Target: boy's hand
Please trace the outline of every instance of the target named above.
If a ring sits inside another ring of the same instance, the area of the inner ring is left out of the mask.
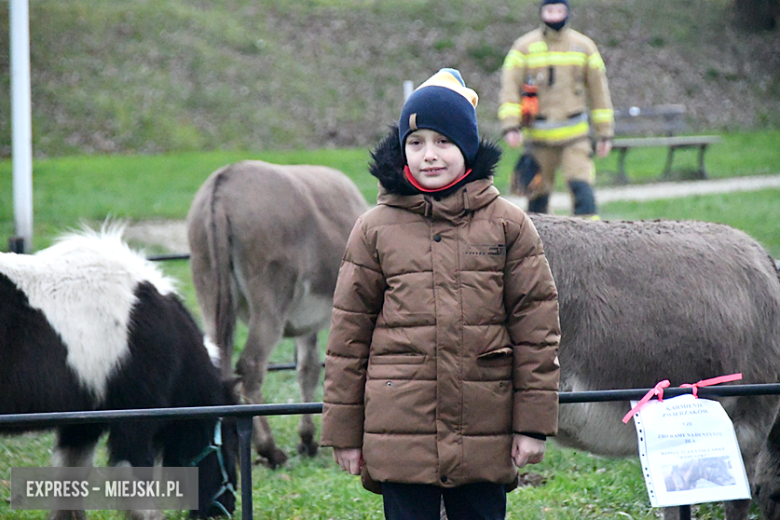
[[[353,475],[359,475],[364,462],[362,456],[362,450],[359,448],[334,448],[333,452],[334,460],[344,470]]]
[[[527,464],[534,464],[539,463],[543,460],[545,451],[546,443],[545,441],[526,436],[527,435],[514,434],[513,438],[511,455],[514,462],[519,469]]]

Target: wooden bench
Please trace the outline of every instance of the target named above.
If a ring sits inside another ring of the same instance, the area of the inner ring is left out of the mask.
[[[698,169],[695,173],[697,178],[704,179],[708,177],[704,162],[704,156],[709,145],[721,142],[721,137],[712,135],[698,136],[679,136],[675,134],[687,128],[684,121],[685,105],[671,104],[642,108],[636,107],[615,109],[615,136],[632,136],[613,139],[613,149],[619,153],[616,183],[625,184],[629,182],[625,168],[626,155],[630,149],[641,147],[668,147],[666,163],[660,178],[664,180],[670,180],[674,154],[677,149],[699,148]]]

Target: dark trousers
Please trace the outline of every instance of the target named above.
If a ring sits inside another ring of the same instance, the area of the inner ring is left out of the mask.
[[[385,519],[390,520],[440,520],[440,505],[443,498],[448,520],[504,520],[506,513],[506,492],[503,484],[481,483],[468,484],[453,488],[443,488],[431,485],[390,483],[382,482]]]

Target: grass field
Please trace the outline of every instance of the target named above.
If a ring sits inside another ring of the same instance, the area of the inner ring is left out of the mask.
[[[323,164],[339,169],[353,179],[368,201],[376,201],[377,181],[367,173],[367,164],[370,158],[368,148],[248,152],[233,151],[194,152],[166,155],[114,155],[70,157],[34,161],[34,198],[35,248],[45,247],[52,236],[83,221],[100,221],[109,216],[133,221],[147,219],[184,219],[195,192],[211,172],[226,164],[245,159],[258,159],[281,164]],[[780,130],[768,130],[746,133],[722,134],[723,142],[712,147],[707,156],[707,166],[712,178],[773,174],[780,173]],[[651,182],[657,179],[663,168],[666,153],[663,148],[635,149],[628,155],[627,168],[629,177],[633,183]],[[0,250],[6,250],[6,237],[13,235],[12,165],[11,160],[1,160],[0,168]],[[510,149],[499,164],[495,183],[503,192],[507,186],[510,173],[519,152]],[[611,183],[617,160],[615,153],[608,158],[597,160],[597,183],[604,186]],[[675,174],[684,177],[688,170],[696,166],[697,155],[691,151],[677,152]],[[668,215],[662,211],[642,218],[660,218]],[[708,219],[706,214],[696,218]]]
[[[30,41],[33,143],[37,157],[134,153],[177,153],[196,150],[265,150],[362,146],[379,139],[387,124],[397,119],[403,96],[403,80],[419,84],[442,66],[459,68],[468,85],[479,94],[478,116],[485,135],[501,135],[497,119],[500,66],[514,39],[539,25],[537,0],[219,0],[210,2],[113,0],[37,0],[30,3]],[[686,105],[686,119],[693,131],[780,128],[780,65],[776,32],[748,33],[732,25],[732,0],[625,2],[610,0],[580,0],[573,8],[572,26],[595,39],[606,64],[612,101],[618,107],[679,103]],[[10,105],[10,66],[0,60],[0,158],[11,154]],[[0,1],[0,56],[9,56],[9,3]]]
[[[84,220],[93,224],[110,217],[134,220],[183,218],[198,187],[213,170],[230,162],[252,157],[278,163],[318,163],[337,167],[352,177],[370,202],[376,199],[376,181],[366,173],[367,149],[253,153],[221,152],[155,156],[74,157],[41,161],[35,163],[35,247],[47,246],[54,235]],[[541,475],[544,485],[519,489],[509,496],[509,519],[658,519],[659,511],[650,508],[637,460],[610,460],[556,447],[551,441],[545,462],[528,470]],[[256,519],[382,519],[380,498],[361,490],[358,480],[341,472],[331,460],[331,451],[324,448],[316,458],[305,459],[295,455],[297,417],[276,417],[269,419],[280,445],[291,457],[286,467],[275,472],[258,465],[253,469],[253,500]],[[663,218],[708,220],[728,223],[759,239],[775,257],[780,257],[780,189],[760,192],[725,194],[643,203],[613,203],[602,207],[602,217],[616,219],[642,219]],[[777,151],[780,147],[780,132],[726,135],[722,146],[713,148],[707,162],[713,178],[780,173]],[[7,503],[10,469],[14,466],[48,466],[52,435],[29,434],[25,436],[0,438],[0,519],[43,519],[47,515],[40,511],[22,512],[10,511]],[[275,372],[268,375],[265,389],[268,402],[296,402],[300,400],[293,372]],[[639,182],[650,182],[663,167],[663,151],[639,150],[629,162],[631,178]],[[3,240],[14,232],[11,205],[11,163],[3,160],[0,164],[0,236]],[[181,282],[182,293],[189,308],[198,315],[187,262],[165,262],[163,269]],[[723,518],[720,505],[694,506],[694,515],[700,519]],[[495,184],[504,189],[515,155],[509,153],[500,166]],[[273,362],[292,360],[292,343],[286,340],[273,354]],[[118,512],[92,512],[91,519],[122,519]],[[599,162],[599,169],[607,170],[614,167],[614,157]],[[185,518],[179,513],[171,513],[170,519]],[[682,156],[680,165],[684,168],[688,158]],[[243,341],[244,329],[240,329],[239,344]],[[754,508],[750,518],[759,518]]]

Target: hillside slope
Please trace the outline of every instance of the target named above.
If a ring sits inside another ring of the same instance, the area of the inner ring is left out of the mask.
[[[468,84],[482,96],[478,110],[483,135],[498,137],[496,114],[500,65],[513,40],[538,24],[538,2],[523,0],[155,0],[32,0],[30,5],[34,149],[37,157],[87,153],[153,153],[197,149],[258,149],[341,146],[371,146],[399,114],[404,79],[418,84],[443,65],[460,68]],[[574,0],[573,27],[592,36],[599,45],[608,69],[614,103],[618,106],[683,103],[687,106],[693,131],[780,126],[780,32],[745,34],[731,28],[730,0],[652,0]],[[0,157],[10,156],[8,2],[0,3]]]

